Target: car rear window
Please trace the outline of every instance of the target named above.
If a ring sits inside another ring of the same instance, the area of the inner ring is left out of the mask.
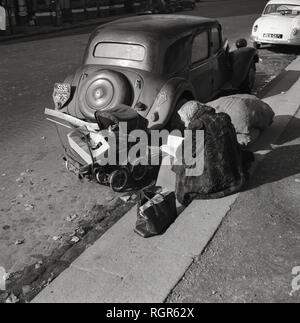
[[[136,61],[143,61],[145,57],[145,49],[142,45],[136,44],[119,43],[105,42],[101,42],[96,45],[95,48],[94,52],[94,56],[98,58],[105,58],[116,59]]]

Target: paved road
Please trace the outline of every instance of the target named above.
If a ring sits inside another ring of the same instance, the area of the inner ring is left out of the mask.
[[[59,245],[51,238],[66,232],[72,232],[76,227],[77,221],[71,223],[64,221],[67,216],[76,213],[79,220],[95,203],[104,204],[116,196],[107,188],[91,182],[81,186],[76,179],[66,172],[60,159],[61,149],[55,130],[45,119],[43,112],[44,107],[52,107],[51,95],[53,83],[62,80],[79,65],[88,38],[88,34],[83,34],[77,29],[75,35],[38,40],[1,46],[0,55],[0,105],[1,109],[0,130],[0,197],[0,264],[12,272],[36,261],[37,257],[48,254]],[[211,1],[201,3],[196,11],[187,13],[192,14],[225,17],[221,19],[224,26],[224,31],[231,41],[241,37],[248,37],[252,23],[266,1]],[[26,240],[23,245],[14,245],[17,239]],[[277,58],[281,63],[282,57],[279,52]],[[32,170],[20,177],[25,170]]]

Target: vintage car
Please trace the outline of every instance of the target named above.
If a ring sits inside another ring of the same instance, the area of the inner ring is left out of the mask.
[[[56,97],[56,108],[63,112],[80,119],[92,122],[95,120],[95,112],[99,110],[108,110],[120,104],[125,104],[136,110],[139,114],[148,119],[150,129],[160,129],[171,126],[173,122],[178,116],[177,111],[186,101],[195,99],[205,102],[217,97],[225,86],[249,93],[253,85],[255,74],[255,63],[259,60],[255,48],[242,47],[230,53],[228,43],[223,39],[221,26],[217,20],[190,16],[178,15],[148,15],[126,18],[100,26],[93,32],[87,46],[82,65],[78,70],[64,81],[64,86],[59,87],[65,91]],[[57,102],[58,97],[62,98],[62,102]]]
[[[261,17],[255,21],[252,30],[252,37],[254,48],[260,48],[262,44],[300,45],[300,0],[273,0],[268,2]]]

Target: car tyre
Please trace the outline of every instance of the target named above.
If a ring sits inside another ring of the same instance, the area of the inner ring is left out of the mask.
[[[262,44],[257,42],[253,42],[253,47],[256,49],[260,49],[262,45]]]
[[[129,82],[123,74],[110,70],[97,70],[89,75],[87,78],[82,81],[79,90],[78,99],[79,109],[83,116],[90,121],[95,121],[95,112],[99,110],[108,110],[120,104],[129,104],[131,91]],[[99,99],[94,95],[98,92],[99,94]]]

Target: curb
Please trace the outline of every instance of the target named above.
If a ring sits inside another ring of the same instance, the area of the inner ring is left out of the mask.
[[[191,264],[201,255],[235,202],[240,193],[220,199],[212,200],[196,200],[182,212],[176,221],[163,236],[147,239],[143,239],[133,232],[136,219],[136,206],[132,209],[91,247],[84,252],[76,261],[34,299],[33,303],[107,302],[112,303],[163,303],[176,285],[180,281]],[[256,153],[257,161],[253,167],[252,172],[272,149],[272,145],[281,135],[290,121],[298,111],[300,99],[300,56],[290,64],[271,89],[264,93],[264,101],[271,105],[275,113],[275,119],[273,124],[252,148]],[[277,117],[282,115],[289,116],[280,122]],[[290,88],[285,88],[288,83]]]

